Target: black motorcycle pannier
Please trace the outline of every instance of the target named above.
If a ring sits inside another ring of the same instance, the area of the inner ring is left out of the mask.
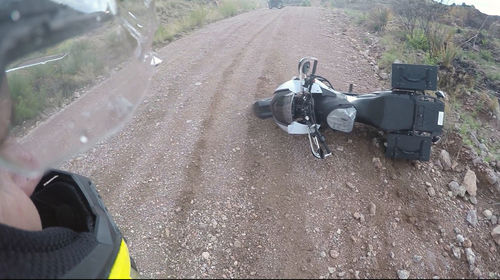
[[[392,89],[417,90],[437,90],[437,66],[421,65],[400,64],[394,63],[392,66]]]
[[[388,134],[387,137],[386,157],[395,158],[400,158],[412,160],[429,161],[432,141],[430,136],[421,136],[398,134],[392,133],[394,134]]]

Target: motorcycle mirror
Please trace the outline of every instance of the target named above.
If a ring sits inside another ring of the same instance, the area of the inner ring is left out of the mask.
[[[305,75],[307,76],[309,72],[310,68],[310,62],[308,61],[306,61],[302,66],[301,72]]]

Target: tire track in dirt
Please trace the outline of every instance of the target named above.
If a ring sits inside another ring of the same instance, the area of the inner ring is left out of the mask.
[[[137,145],[131,145],[129,141],[125,141],[126,145],[121,147],[123,152],[118,156],[113,158],[114,163],[118,163],[121,170],[140,170],[141,164],[130,159],[137,159],[140,155],[145,153],[157,155],[159,153],[150,153],[151,149],[147,151],[139,149]],[[90,176],[97,179],[111,189],[109,192],[111,196],[116,197],[123,194],[122,190],[118,190],[113,186],[122,186],[124,181],[130,180],[130,177],[139,175],[137,173],[131,174],[129,172],[117,172],[115,170],[102,174],[100,170],[96,170]],[[170,60],[165,59],[164,65],[171,66],[168,68],[175,68],[169,71],[175,71],[179,64],[183,66],[188,66],[187,70],[182,70],[181,73],[200,73],[200,67],[208,64],[201,61],[211,60],[210,56],[205,56],[201,50],[199,56],[192,59],[192,62],[186,62],[182,63],[185,58],[178,50],[175,50],[176,55],[174,59]],[[230,38],[235,36],[233,32],[239,29],[248,27],[251,23],[246,21],[239,22],[220,32],[213,34],[215,39],[211,40],[211,42],[206,44],[211,50],[206,52],[213,54],[224,45],[224,43],[231,40]],[[171,118],[171,114],[167,116],[164,111],[158,109],[153,111],[147,119],[134,118],[127,128],[132,127],[141,128],[140,131],[155,131],[151,128],[157,120]],[[147,133],[136,133],[132,136],[129,130],[125,128],[125,132],[117,137],[133,138],[135,143],[148,143],[152,136]],[[167,95],[160,107],[165,107],[169,104],[172,104],[172,95],[174,91],[167,91]],[[183,79],[174,79],[170,87],[177,88],[182,88]],[[136,115],[141,115],[146,114],[146,110],[149,106],[142,106],[137,111]],[[189,103],[191,97],[189,97],[182,103]],[[141,177],[150,177],[151,173],[146,175]],[[165,54],[167,59],[171,57],[167,54]],[[163,160],[157,157],[156,161]],[[123,174],[130,174],[124,177]],[[215,41],[215,46],[212,42]]]
[[[265,30],[277,20],[277,14],[273,17],[261,21],[261,26],[250,38],[245,38],[245,42],[237,42],[247,46],[239,49],[237,53],[230,57],[234,57],[230,64],[226,66],[220,77],[216,79],[217,83],[213,95],[210,100],[206,113],[207,116],[203,118],[201,129],[198,140],[195,142],[193,150],[189,157],[190,161],[182,173],[185,174],[183,183],[180,187],[181,191],[175,203],[175,209],[182,209],[175,217],[173,228],[180,229],[176,234],[179,235],[186,235],[183,224],[188,222],[189,214],[192,213],[192,203],[196,197],[202,196],[205,179],[202,172],[203,156],[206,152],[208,139],[212,136],[213,127],[217,125],[216,118],[220,116],[222,101],[227,98],[223,94],[231,94],[227,89],[227,81],[233,81],[233,77],[236,69],[241,69],[241,64],[248,56],[248,52],[251,51],[251,46],[255,39]],[[177,248],[178,244],[172,244],[170,250],[175,257],[182,251],[182,246]]]
[[[235,58],[227,68],[223,71],[222,76],[213,96],[207,111],[208,117],[203,120],[202,125],[203,129],[197,142],[195,143],[193,151],[190,157],[192,161],[188,165],[184,172],[186,174],[185,179],[185,184],[181,187],[183,191],[176,205],[182,207],[187,210],[183,213],[187,213],[189,202],[194,198],[197,189],[203,181],[203,178],[201,170],[202,160],[201,156],[203,151],[206,150],[207,134],[213,129],[215,116],[219,113],[218,107],[219,108],[222,98],[223,89],[227,81],[231,81],[234,71],[241,63],[244,57],[244,53],[248,51],[248,48],[244,48],[236,54]],[[248,41],[247,45],[250,45],[260,33],[277,19],[273,18],[255,33]],[[179,220],[180,221],[184,220],[182,215]]]

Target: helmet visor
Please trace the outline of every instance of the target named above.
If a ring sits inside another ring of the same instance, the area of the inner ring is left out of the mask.
[[[33,1],[13,1],[0,8],[10,15],[9,21],[2,24],[4,30],[10,30],[0,46],[3,67],[5,72],[0,89],[0,165],[26,175],[39,173],[79,152],[84,151],[98,141],[118,130],[131,115],[149,85],[153,71],[151,48],[155,24],[154,8],[150,1],[113,1],[39,0]]]

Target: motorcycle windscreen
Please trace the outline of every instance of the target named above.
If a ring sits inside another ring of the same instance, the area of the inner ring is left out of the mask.
[[[290,125],[293,121],[292,107],[293,103],[294,93],[287,90],[276,92],[271,102],[271,110],[275,121],[280,124],[286,126]]]

